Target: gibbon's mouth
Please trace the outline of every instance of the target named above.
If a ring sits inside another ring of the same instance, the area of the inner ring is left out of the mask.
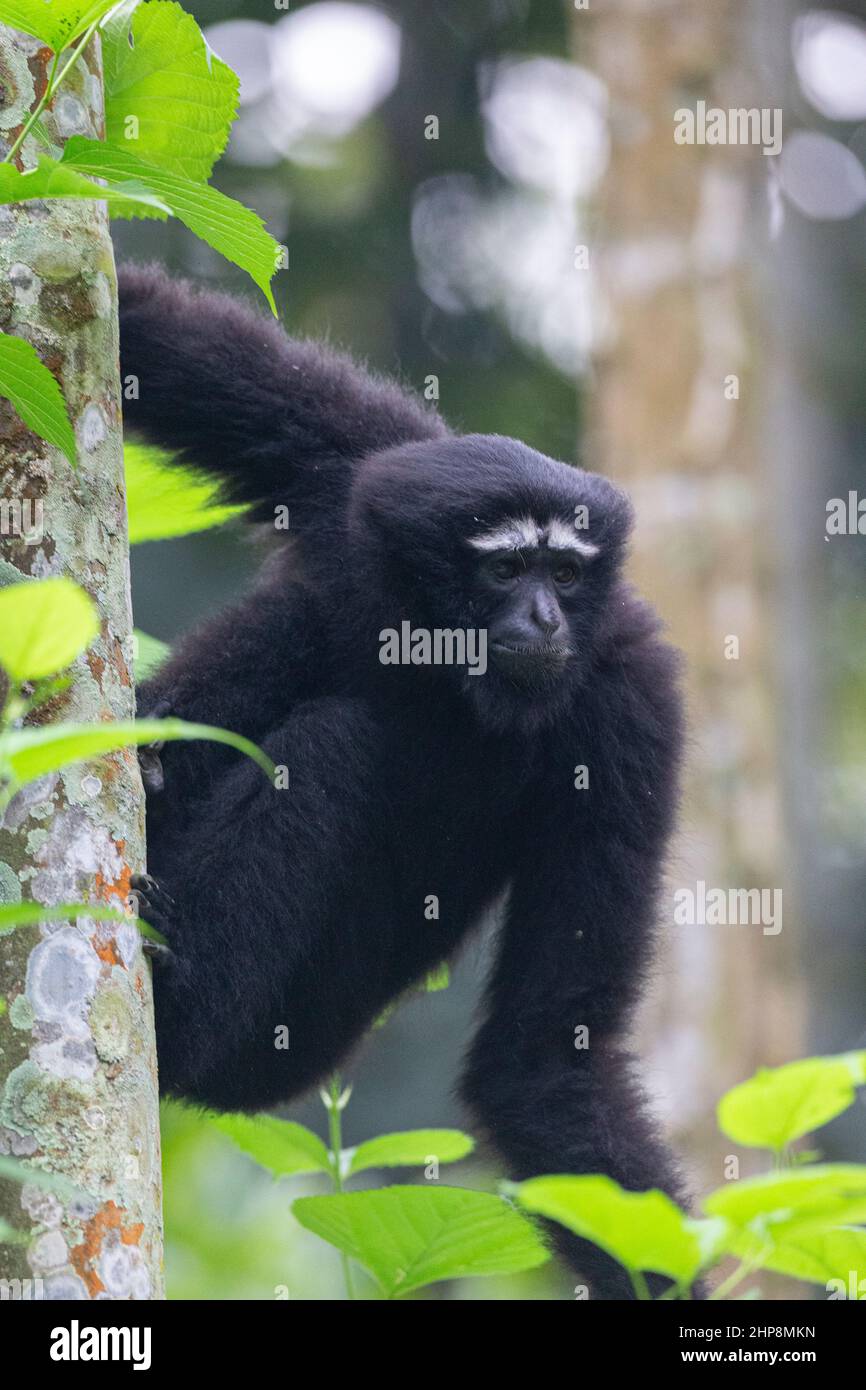
[[[491,642],[491,649],[506,656],[524,660],[532,660],[550,664],[564,663],[572,654],[571,649],[567,647],[548,645],[511,644],[499,642]]]

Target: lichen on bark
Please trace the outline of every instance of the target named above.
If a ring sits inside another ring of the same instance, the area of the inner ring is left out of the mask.
[[[0,1245],[0,1280],[42,1280],[37,1292],[48,1298],[157,1298],[162,1296],[160,1168],[157,1083],[150,977],[132,915],[125,926],[84,917],[72,922],[47,922],[0,937],[0,994],[9,1006],[0,1018],[0,1150],[73,1185],[79,1195],[0,1180],[0,1216],[23,1233],[22,1243]],[[73,685],[46,710],[47,717],[86,721],[130,718],[134,713],[128,549],[123,473],[115,268],[105,205],[96,201],[52,200],[0,208],[0,328],[29,340],[62,385],[77,440],[78,469],[27,429],[7,402],[0,400],[0,499],[30,505],[28,533],[1,536],[0,584],[63,574],[80,584],[97,602],[101,624],[98,638],[72,668]],[[50,905],[72,901],[128,907],[129,880],[144,864],[143,796],[135,753],[130,750],[42,778],[19,792],[0,823],[0,902],[23,898]],[[38,42],[0,25],[0,158],[46,85],[51,53]],[[102,135],[103,114],[99,39],[95,39],[42,124],[58,147],[73,134]],[[28,138],[19,154],[23,168],[34,164],[37,151]],[[5,519],[21,513],[8,506]]]

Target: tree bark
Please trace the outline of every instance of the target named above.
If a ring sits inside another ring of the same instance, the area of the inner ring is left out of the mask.
[[[0,1021],[0,1152],[20,1157],[26,1166],[71,1182],[82,1195],[68,1197],[34,1184],[0,1183],[0,1216],[23,1232],[22,1244],[0,1245],[0,1294],[58,1299],[149,1299],[162,1297],[161,1192],[157,1079],[150,976],[132,915],[127,925],[79,920],[45,923],[0,938],[0,993],[8,1006]],[[72,686],[48,708],[48,718],[87,721],[132,718],[134,711],[128,547],[124,490],[115,270],[106,209],[100,202],[54,201],[0,208],[0,328],[30,340],[62,385],[78,443],[78,468],[27,430],[7,402],[0,402],[0,497],[41,505],[41,524],[27,536],[4,536],[0,583],[64,574],[82,586],[98,604],[102,630],[93,645],[74,665]],[[127,909],[130,876],[144,867],[144,797],[134,751],[127,751],[87,764],[79,764],[23,788],[8,808],[0,830],[0,901],[30,900],[49,905],[75,900]],[[45,87],[51,54],[37,42],[0,25],[0,153],[7,148]],[[102,135],[102,67],[97,37],[43,120],[57,147],[73,134]],[[36,162],[29,139],[19,153],[27,166]]]
[[[637,521],[632,570],[639,587],[655,602],[687,656],[691,732],[682,834],[671,858],[670,887],[784,888],[782,933],[764,934],[761,925],[675,926],[671,891],[664,900],[664,923],[670,948],[646,1031],[672,1104],[672,1120],[700,1157],[704,1183],[720,1183],[732,1145],[715,1128],[714,1104],[723,1091],[764,1065],[785,1063],[801,1053],[802,984],[797,965],[794,891],[783,866],[778,755],[776,746],[772,595],[774,513],[762,434],[763,328],[752,273],[768,237],[767,184],[773,161],[754,145],[676,144],[673,115],[678,108],[772,106],[765,83],[750,65],[750,6],[743,0],[672,0],[656,7],[637,0],[596,0],[573,20],[577,57],[606,82],[610,98],[611,161],[596,210],[597,234],[591,253],[603,308],[596,381],[589,396],[594,421],[584,462],[622,482],[636,501]],[[743,1176],[761,1157],[742,1152]],[[739,655],[730,660],[728,638],[738,638]]]

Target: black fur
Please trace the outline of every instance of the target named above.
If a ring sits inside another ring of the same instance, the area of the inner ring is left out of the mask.
[[[462,1093],[514,1179],[542,1173],[608,1173],[633,1190],[657,1186],[681,1198],[676,1166],[653,1129],[627,1047],[627,1031],[651,959],[662,858],[674,816],[682,723],[675,653],[659,638],[657,620],[619,577],[631,513],[623,495],[603,479],[548,459],[510,438],[455,436],[419,403],[322,347],[295,342],[236,302],[170,280],[158,270],[127,269],[121,276],[122,371],[139,377],[140,397],[126,406],[127,426],[225,481],[228,496],[251,503],[259,520],[288,503],[294,547],[281,551],[255,591],[180,643],[165,668],[140,691],[143,712],[161,704],[184,718],[225,726],[257,740],[290,773],[290,790],[275,790],[257,767],[227,749],[201,743],[165,746],[165,789],[148,805],[150,869],[174,904],[167,924],[174,962],[157,970],[155,999],[162,1089],[222,1108],[261,1109],[296,1096],[337,1066],[391,998],[457,949],[493,901],[510,889],[482,1025],[470,1053]],[[563,674],[529,690],[493,665],[483,677],[447,666],[381,666],[378,634],[385,627],[482,627],[492,619],[498,600],[478,585],[468,537],[514,515],[571,514],[579,503],[589,506],[589,538],[601,548],[566,609],[571,655]],[[608,1257],[572,1238],[559,1239],[598,1297],[632,1297],[628,1279]],[[274,1048],[274,1029],[290,1028],[289,1051]],[[575,790],[574,768],[589,767],[589,788]],[[589,1027],[589,1050],[574,1048],[577,1026]],[[439,898],[439,920],[424,916],[429,894]]]

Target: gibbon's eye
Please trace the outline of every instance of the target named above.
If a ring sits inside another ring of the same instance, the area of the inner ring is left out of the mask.
[[[520,570],[520,566],[516,558],[503,558],[496,561],[491,567],[491,571],[495,578],[502,581],[507,581],[516,577]]]
[[[571,584],[576,580],[578,573],[576,566],[570,563],[563,563],[553,573],[554,580],[558,585],[567,586]]]

